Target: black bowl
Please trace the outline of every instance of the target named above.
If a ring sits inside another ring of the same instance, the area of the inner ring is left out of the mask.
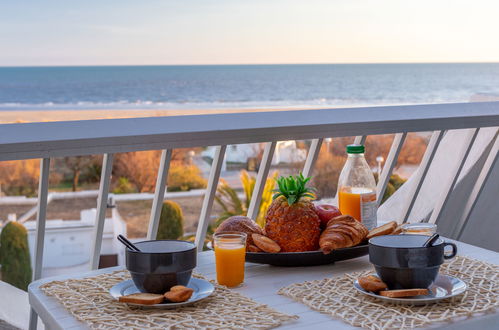
[[[369,258],[381,280],[386,283],[389,289],[397,289],[428,288],[435,280],[441,264],[447,259],[451,259],[456,255],[457,249],[456,245],[452,243],[444,242],[441,238],[434,242],[432,246],[426,247],[422,247],[428,238],[428,236],[420,235],[387,235],[375,237],[369,240]],[[449,256],[444,254],[444,249],[447,245],[452,247],[452,252]]]
[[[130,272],[133,282],[140,292],[154,293],[166,293],[172,286],[179,285],[187,285],[191,277],[192,271],[196,266],[196,246],[191,242],[175,240],[154,240],[134,243],[142,252],[133,251],[127,248],[126,251],[126,268]]]

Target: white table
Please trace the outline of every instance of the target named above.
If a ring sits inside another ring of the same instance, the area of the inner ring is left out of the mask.
[[[289,298],[275,294],[282,287],[294,283],[308,280],[321,279],[328,276],[338,276],[344,273],[364,270],[372,267],[366,256],[350,260],[340,262],[330,265],[310,267],[278,267],[248,263],[246,265],[245,282],[243,286],[234,290],[285,313],[299,315],[299,320],[280,327],[279,329],[338,329],[356,329],[349,325],[331,317],[312,310],[300,303],[295,302]],[[72,317],[54,298],[46,296],[38,287],[49,281],[92,276],[121,269],[123,267],[114,267],[77,275],[46,278],[31,283],[28,290],[30,303],[44,323],[47,329],[67,329],[86,328],[86,326]],[[499,329],[499,312],[469,319],[444,326],[440,329]],[[459,254],[471,257],[494,264],[499,264],[499,253],[483,249],[457,241]],[[215,279],[215,268],[213,251],[199,253],[197,271],[211,279]]]

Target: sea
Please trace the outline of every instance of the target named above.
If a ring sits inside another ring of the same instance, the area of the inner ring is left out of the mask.
[[[264,65],[207,65],[173,66],[85,66],[63,67],[0,67],[0,110],[115,109],[198,109],[285,107],[334,107],[375,105],[468,102],[474,94],[499,94],[499,63],[454,63],[450,64],[330,64]]]

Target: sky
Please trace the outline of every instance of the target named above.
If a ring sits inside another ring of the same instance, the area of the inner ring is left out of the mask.
[[[493,0],[282,0],[146,0],[87,0],[83,1],[53,0],[0,0],[0,66],[77,65],[231,64],[316,63],[395,63],[418,62],[499,62],[499,1]]]

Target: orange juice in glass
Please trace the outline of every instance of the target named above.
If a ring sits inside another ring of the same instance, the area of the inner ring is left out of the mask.
[[[220,285],[224,285],[228,287],[236,287],[242,284],[244,280],[244,271],[247,233],[237,232],[223,232],[214,235],[214,244],[216,264],[217,281]]]

